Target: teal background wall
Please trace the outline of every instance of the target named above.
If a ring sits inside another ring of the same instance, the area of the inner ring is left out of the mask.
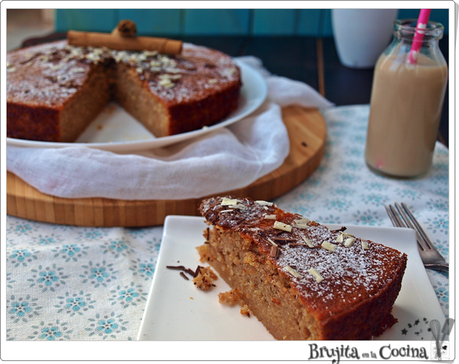
[[[130,19],[137,24],[139,35],[167,35],[171,36],[190,35],[292,35],[322,37],[332,37],[331,13],[330,9],[60,9],[56,10],[55,23],[56,31],[62,32],[70,29],[84,31],[111,32],[121,19]],[[442,23],[445,27],[445,35],[449,32],[448,9],[432,9],[430,19]],[[397,18],[417,18],[419,14],[419,9],[399,9]]]

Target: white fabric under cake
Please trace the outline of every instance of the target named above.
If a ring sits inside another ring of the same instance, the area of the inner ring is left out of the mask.
[[[303,83],[285,78],[271,75],[263,69],[259,59],[252,57],[241,57],[240,60],[255,68],[259,69],[266,78],[268,86],[268,98],[257,111],[244,119],[226,128],[218,130],[198,138],[160,149],[146,150],[132,154],[121,154],[84,147],[52,148],[26,148],[7,146],[7,169],[40,191],[50,195],[69,198],[102,197],[129,200],[162,200],[196,198],[243,187],[248,185],[282,165],[289,152],[289,142],[288,135],[281,116],[281,107],[293,104],[309,107],[325,108],[333,105],[311,87]]]

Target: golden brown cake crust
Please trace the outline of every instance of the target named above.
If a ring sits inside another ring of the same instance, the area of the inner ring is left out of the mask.
[[[246,198],[237,200],[237,205],[222,205],[223,199],[233,199],[218,197],[202,201],[200,211],[208,223],[226,231],[237,232],[246,240],[254,243],[259,251],[276,267],[279,275],[288,278],[294,292],[307,308],[308,314],[312,315],[319,324],[321,332],[321,339],[368,339],[380,332],[382,325],[389,326],[395,322],[389,319],[393,304],[401,288],[401,283],[407,260],[407,256],[393,249],[371,241],[348,235],[343,235],[339,238],[343,231],[333,231],[313,221],[305,222],[300,215],[285,212],[273,205],[269,206],[262,202],[258,203]],[[291,231],[285,231],[274,227],[276,221],[292,226]],[[321,246],[325,241],[332,245],[332,252]],[[309,269],[315,269],[322,279],[318,281]],[[353,243],[344,246],[347,238],[353,239]]]
[[[79,47],[69,46],[66,40],[30,47],[7,53],[7,137],[51,141],[62,141],[61,112],[66,106],[84,87],[94,70],[107,73],[109,88],[116,88],[116,81],[114,68],[121,63],[133,69],[139,86],[148,90],[152,100],[163,105],[168,123],[160,136],[177,134],[197,129],[217,123],[238,107],[237,106],[241,84],[240,70],[230,57],[218,51],[190,44],[184,44],[182,54],[175,56],[162,55],[155,52],[136,52],[118,51],[101,48]],[[143,119],[149,116],[139,115]]]
[[[27,106],[23,104],[15,103],[7,103],[7,120],[14,120],[14,126],[8,125],[7,137],[32,140],[34,140],[39,136],[41,140],[54,141],[58,141],[61,139],[60,134],[60,128],[58,118],[59,111],[57,108]]]

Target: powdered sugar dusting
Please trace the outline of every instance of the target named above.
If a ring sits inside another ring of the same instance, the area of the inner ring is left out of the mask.
[[[69,46],[66,41],[60,41],[11,52],[7,54],[8,70],[8,97],[11,101],[15,99],[31,103],[55,105],[62,103],[83,84],[94,65],[101,65],[108,67],[115,63],[123,63],[133,68],[141,81],[147,85],[152,93],[157,95],[163,100],[171,105],[186,102],[190,100],[197,101],[206,98],[209,94],[223,90],[232,85],[239,84],[240,76],[240,70],[230,57],[218,51],[187,43],[183,44],[182,54],[173,56],[161,54],[154,51],[121,51],[102,48]]]
[[[52,105],[59,105],[76,92],[78,88],[82,86],[91,67],[92,62],[84,57],[81,52],[75,52],[72,48],[68,47],[62,42],[52,43],[28,48],[24,51],[13,52],[8,54],[8,62],[14,64],[17,71],[8,75],[7,89],[8,93],[8,102],[17,99],[30,105],[38,104]]]
[[[256,242],[260,250],[269,256],[269,250],[272,246],[270,240],[275,242],[280,250],[276,258],[269,257],[277,266],[280,274],[289,277],[291,284],[302,298],[309,306],[334,307],[346,308],[363,299],[370,298],[391,282],[404,257],[397,251],[374,242],[355,237],[355,243],[347,248],[343,242],[337,242],[337,238],[343,231],[333,231],[313,221],[303,224],[301,228],[295,227],[294,221],[303,218],[297,214],[286,213],[275,206],[269,206],[268,210],[249,199],[239,199],[238,203],[245,207],[220,215],[220,209],[228,209],[228,206],[222,207],[219,203],[220,197],[204,200],[200,209],[207,221],[222,228],[240,232]],[[293,226],[291,233],[273,228],[275,221],[279,221]],[[334,246],[334,252],[321,247],[325,240]],[[276,214],[276,220],[264,219],[265,214]],[[309,272],[314,269],[323,279],[318,279]],[[366,242],[368,249],[364,249],[362,241]],[[311,244],[305,243],[306,238]],[[345,234],[347,238],[352,236]]]

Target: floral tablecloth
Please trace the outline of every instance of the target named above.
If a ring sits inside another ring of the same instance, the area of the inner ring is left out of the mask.
[[[137,337],[158,256],[163,228],[90,228],[47,224],[6,216],[6,340],[133,340]],[[311,177],[296,188],[275,201],[282,209],[299,213],[322,223],[380,226],[392,227],[383,204],[403,201],[412,209],[442,255],[448,260],[449,246],[449,174],[448,149],[437,142],[432,169],[426,177],[415,180],[394,180],[375,175],[365,166],[364,155],[369,105],[330,108],[323,111],[328,127],[325,155],[321,164]],[[448,317],[449,305],[448,300],[449,286],[448,275],[428,270],[428,274],[444,313]],[[338,170],[341,183],[335,183]]]

